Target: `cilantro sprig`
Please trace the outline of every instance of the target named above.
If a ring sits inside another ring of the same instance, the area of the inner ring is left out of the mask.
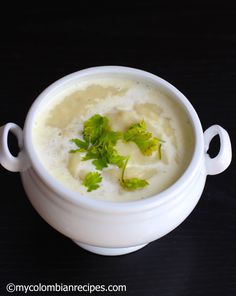
[[[93,190],[97,190],[95,189],[99,188],[99,184],[102,180],[102,178],[100,174],[101,173],[95,172],[89,172],[85,177],[83,183],[84,186],[87,187],[87,192],[91,192]]]
[[[125,179],[124,175],[125,173],[126,168],[128,163],[129,157],[127,157],[123,167],[122,170],[121,178],[120,183],[123,188],[129,191],[133,191],[139,189],[140,189],[148,185],[150,184],[146,181],[147,180],[137,178],[133,178]]]
[[[155,151],[159,151],[160,143],[164,141],[152,136],[152,133],[148,132],[147,128],[145,123],[143,119],[142,121],[133,125],[128,128],[124,134],[124,139],[126,142],[133,141],[144,155],[149,156]]]
[[[119,154],[115,147],[119,139],[123,139],[125,142],[134,141],[144,155],[149,156],[156,150],[160,160],[161,158],[161,146],[163,141],[157,138],[153,137],[151,133],[147,131],[146,125],[143,120],[140,122],[129,127],[124,134],[116,131],[112,131],[110,127],[108,118],[97,114],[96,114],[84,122],[83,131],[83,140],[76,138],[70,141],[75,144],[77,149],[70,150],[70,153],[84,152],[85,154],[82,159],[83,161],[90,160],[97,170],[101,171],[110,165],[115,165],[121,169],[121,174],[120,185],[126,190],[131,191],[143,188],[149,184],[146,180],[137,178],[131,178],[127,179],[124,177],[129,157],[120,155]],[[101,174],[97,172],[89,172],[84,179],[83,185],[87,187],[87,191],[90,192],[99,188],[102,180]]]
[[[108,119],[97,114],[92,117],[84,123],[84,130],[83,135],[85,135],[85,129],[86,131],[86,137],[84,136],[85,140],[89,140],[90,142],[87,151],[86,155],[81,159],[84,160],[93,159],[92,163],[94,164],[97,170],[101,170],[111,164],[118,166],[120,169],[122,166],[126,157],[120,156],[115,148],[117,142],[121,137],[121,133],[110,130],[108,123]],[[96,127],[97,124],[102,124],[99,128]],[[89,131],[92,131],[90,136]]]

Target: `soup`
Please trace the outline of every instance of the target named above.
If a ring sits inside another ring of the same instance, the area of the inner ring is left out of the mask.
[[[104,76],[91,78],[79,82],[75,87],[66,89],[64,93],[54,97],[36,115],[32,131],[34,147],[40,160],[48,172],[59,182],[69,189],[87,197],[117,202],[137,200],[150,197],[159,193],[171,186],[183,173],[187,167],[193,154],[194,140],[192,127],[187,114],[181,106],[156,86],[145,82],[120,77]],[[93,140],[91,136],[98,130]],[[108,137],[117,138],[108,141]],[[91,134],[85,134],[88,129]]]

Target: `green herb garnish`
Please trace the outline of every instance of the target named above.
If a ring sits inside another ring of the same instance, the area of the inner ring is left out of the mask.
[[[144,155],[150,156],[154,151],[158,151],[161,140],[155,137],[152,137],[152,133],[148,132],[147,131],[145,123],[143,119],[140,123],[135,124],[128,128],[126,132],[124,134],[124,139],[126,142],[133,141],[139,148]]]
[[[123,188],[129,191],[140,189],[150,184],[145,179],[133,178],[125,179],[124,177],[129,157],[125,156],[119,155],[115,147],[119,139],[122,139],[127,142],[132,141],[136,143],[136,144],[144,155],[149,156],[155,151],[157,151],[160,160],[162,157],[161,152],[162,140],[159,139],[152,136],[152,133],[148,132],[144,120],[139,123],[130,126],[124,134],[111,130],[108,118],[95,113],[91,118],[84,122],[83,136],[83,140],[79,139],[73,139],[71,140],[78,148],[70,151],[71,153],[86,152],[82,159],[84,161],[91,160],[96,169],[101,171],[109,165],[115,165],[122,170],[120,183]],[[82,184],[87,187],[88,192],[99,188],[99,184],[102,180],[101,174],[97,172],[89,172],[86,176]]]
[[[161,147],[162,149],[162,145],[160,142],[158,150],[158,156],[161,161],[162,158],[162,151]]]
[[[92,161],[93,165],[95,166],[97,170],[103,170],[103,168],[108,167],[108,163],[106,162],[107,161],[101,158],[97,159],[96,159]]]
[[[139,189],[140,189],[148,185],[150,184],[146,181],[147,180],[136,178],[132,178],[126,179],[124,178],[125,170],[126,169],[129,158],[130,157],[127,157],[123,167],[122,170],[121,178],[120,183],[123,188],[129,191],[133,191]]]
[[[90,144],[77,138],[76,139],[72,139],[71,142],[72,142],[80,149],[70,150],[70,153],[83,152],[87,150],[89,145]]]
[[[84,126],[83,135],[84,139],[86,142],[94,144],[100,138],[103,133],[108,127],[108,118],[102,116],[98,114],[97,114],[93,116],[88,120],[84,122]]]
[[[87,192],[91,192],[91,191],[95,190],[100,187],[99,184],[102,180],[102,178],[100,174],[101,173],[95,172],[89,172],[85,177],[84,182],[83,180],[83,184],[86,188],[87,186]]]
[[[118,154],[117,149],[116,151],[115,146],[117,142],[120,137],[120,133],[107,130],[109,131],[104,131],[102,135],[97,140],[94,144],[89,147],[86,154],[83,158],[82,160],[94,159],[93,163],[98,170],[102,170],[103,168],[108,166],[108,164],[113,164],[119,166],[117,167],[122,167],[125,159],[126,158]]]

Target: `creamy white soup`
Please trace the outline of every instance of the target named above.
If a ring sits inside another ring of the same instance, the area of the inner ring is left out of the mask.
[[[163,191],[173,184],[182,175],[189,163],[193,154],[194,140],[192,127],[188,117],[183,108],[154,85],[130,79],[113,77],[103,77],[101,78],[91,78],[80,82],[74,87],[69,88],[59,95],[52,98],[38,113],[35,119],[32,132],[34,147],[40,160],[48,172],[59,182],[69,189],[87,197],[117,202],[137,200],[147,198]],[[109,130],[116,132],[119,136],[113,148],[119,155],[124,157],[123,163],[127,165],[124,171],[122,165],[107,163],[105,167],[98,169],[94,164],[94,159],[84,160],[84,157],[93,144],[86,143],[86,149],[79,149],[71,139],[79,139],[84,142],[84,124],[95,115],[105,118],[109,125]],[[156,139],[156,145],[150,153],[144,153],[136,140],[125,141],[125,134],[131,129],[145,123],[144,139],[148,134],[151,140]],[[89,191],[85,181],[89,173],[99,173],[99,181],[95,189]],[[123,186],[122,179],[127,180],[145,180],[145,186],[131,188]]]

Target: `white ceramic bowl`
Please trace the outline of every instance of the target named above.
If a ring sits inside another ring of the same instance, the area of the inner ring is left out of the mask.
[[[44,219],[53,227],[70,238],[83,248],[95,253],[105,255],[120,255],[135,251],[166,234],[175,228],[189,215],[196,205],[203,190],[207,174],[212,175],[220,173],[228,167],[231,161],[231,143],[227,132],[221,127],[217,125],[212,126],[203,133],[200,121],[194,109],[186,97],[173,86],[164,80],[150,73],[132,68],[113,66],[105,66],[86,69],[67,76],[54,83],[39,95],[33,104],[27,116],[23,132],[20,127],[10,122],[0,128],[0,164],[10,171],[20,171],[24,188],[33,206]],[[35,115],[45,103],[68,86],[77,83],[83,78],[104,74],[116,74],[122,74],[152,83],[164,91],[181,104],[186,111],[192,124],[195,138],[195,148],[191,162],[182,176],[171,186],[161,193],[146,199],[129,202],[118,203],[96,200],[80,195],[67,189],[50,175],[40,162],[32,144],[32,126]],[[21,151],[17,157],[12,156],[9,150],[7,140],[9,131],[17,137],[19,145]],[[207,152],[210,141],[216,135],[220,135],[220,150],[216,158],[210,158]]]

